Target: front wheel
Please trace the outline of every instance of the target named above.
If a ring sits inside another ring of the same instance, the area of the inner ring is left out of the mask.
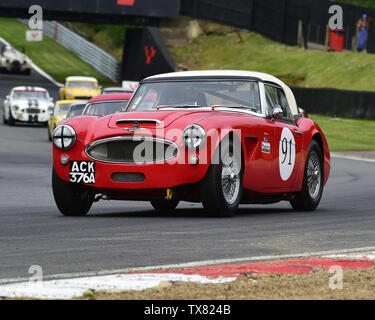
[[[83,216],[87,214],[91,207],[93,202],[93,195],[88,189],[81,185],[76,185],[65,181],[60,178],[53,167],[52,176],[52,185],[54,198],[57,206],[60,212],[65,216]]]
[[[9,111],[9,117],[7,122],[9,126],[14,126],[15,124],[15,120],[12,115],[11,111]]]
[[[178,205],[179,204],[179,200],[173,200],[160,199],[156,200],[151,200],[150,202],[154,209],[160,212],[165,213],[169,213],[173,212]]]
[[[305,167],[304,173],[303,186],[301,192],[297,193],[295,197],[291,202],[293,209],[297,211],[314,211],[319,204],[322,197],[323,190],[324,184],[324,171],[323,166],[324,160],[322,152],[320,146],[314,139],[310,145],[306,162]]]
[[[3,113],[3,124],[7,124],[8,122],[6,119],[5,114],[5,110]]]
[[[47,124],[48,136],[48,141],[51,142],[52,142],[52,139],[48,125]]]
[[[225,142],[220,144],[214,159],[218,159],[218,163],[211,163],[205,176],[200,185],[200,193],[202,202],[204,207],[212,216],[221,217],[230,217],[236,212],[241,200],[243,180],[243,173],[241,161],[241,156],[240,152],[234,152],[233,146],[233,142],[227,143]]]

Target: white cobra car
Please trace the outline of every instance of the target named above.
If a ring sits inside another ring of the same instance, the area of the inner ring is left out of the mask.
[[[13,125],[17,122],[35,123],[46,124],[50,117],[50,111],[54,106],[53,100],[46,89],[39,87],[14,87],[11,91],[9,95],[7,95],[4,101],[3,120],[5,124]]]
[[[4,72],[18,73],[22,73],[27,75],[31,75],[31,64],[32,62],[25,54],[18,51],[14,48],[5,44],[0,50],[0,70]]]

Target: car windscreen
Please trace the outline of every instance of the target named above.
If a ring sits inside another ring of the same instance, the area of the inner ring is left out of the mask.
[[[35,99],[48,100],[49,97],[47,92],[43,91],[20,91],[16,90],[18,91],[13,91],[12,99],[18,100],[25,99]]]
[[[85,110],[84,114],[87,115],[94,115],[103,116],[115,113],[116,112],[125,110],[127,106],[128,102],[128,100],[122,100],[120,101],[107,101],[97,102],[89,104]]]
[[[97,86],[96,82],[90,81],[70,81],[67,83],[67,87],[70,88],[96,88]]]
[[[182,81],[151,83],[142,84],[130,102],[129,107],[129,111],[140,110],[151,110],[160,107],[180,107],[187,106],[192,107],[197,106],[206,107],[219,106],[235,108],[248,108],[255,112],[261,113],[261,107],[259,89],[258,83],[254,81],[231,81],[227,80],[219,81],[211,81],[198,80],[194,81]]]
[[[75,106],[71,108],[70,109],[69,114],[68,112],[67,118],[71,118],[77,116],[82,115],[84,109],[86,105],[84,104],[76,106]]]
[[[68,104],[56,104],[55,114],[58,114],[67,113],[71,105],[71,103],[66,103]]]

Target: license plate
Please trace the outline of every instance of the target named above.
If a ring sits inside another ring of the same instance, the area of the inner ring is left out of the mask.
[[[29,115],[29,122],[37,122],[38,118],[38,116]]]
[[[71,161],[70,164],[70,182],[74,183],[95,184],[95,162],[93,161]]]

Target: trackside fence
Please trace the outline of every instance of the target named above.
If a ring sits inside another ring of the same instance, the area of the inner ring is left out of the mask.
[[[61,24],[55,21],[43,21],[43,33],[56,41],[66,48],[73,52],[84,61],[89,64],[98,71],[116,83],[120,81],[121,62],[103,50]],[[23,19],[18,19],[23,23],[27,24],[29,20]]]

